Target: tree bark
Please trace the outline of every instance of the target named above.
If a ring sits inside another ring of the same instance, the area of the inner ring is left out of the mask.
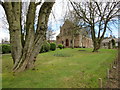
[[[9,2],[5,2],[3,5],[3,7],[6,13],[7,19],[9,24],[10,38],[11,48],[11,52],[13,60],[14,65],[15,63],[15,62],[19,61],[19,60],[21,57],[22,52],[21,37],[21,32],[20,17],[20,2],[15,2],[13,3]]]

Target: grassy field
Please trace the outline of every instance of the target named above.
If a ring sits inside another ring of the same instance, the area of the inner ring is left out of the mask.
[[[103,80],[104,85],[105,85],[106,77],[106,71],[109,66],[110,68],[110,63],[112,63],[115,58],[117,54],[117,50],[107,49],[101,49],[100,52],[93,53],[91,49],[83,48],[85,49],[79,48],[74,49],[68,48],[61,50],[57,49],[56,51],[52,51],[45,53],[39,54],[37,58],[37,60],[35,64],[36,66],[35,70],[28,70],[24,72],[20,73],[18,73],[15,75],[12,74],[11,71],[13,65],[12,64],[12,59],[10,55],[9,54],[3,55],[2,60],[2,66],[3,72],[2,77],[3,81],[2,82],[3,88],[86,88],[98,88],[98,78],[102,78]]]

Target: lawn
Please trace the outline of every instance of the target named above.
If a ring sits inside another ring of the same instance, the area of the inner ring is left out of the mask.
[[[92,52],[92,49],[82,48],[77,48],[73,49],[69,48],[68,48],[61,50],[57,49],[56,51],[52,51],[45,53],[43,53],[38,55],[37,60],[35,64],[36,66],[35,70],[28,70],[21,73],[18,73],[14,75],[11,72],[12,66],[12,59],[10,55],[8,54],[3,55],[2,58],[2,66],[3,71],[2,78],[2,84],[3,88],[91,88],[98,88],[98,78],[102,78],[103,80],[103,84],[105,85],[106,78],[106,74],[107,68],[111,67],[110,66],[110,62],[111,64],[115,59],[117,55],[117,50],[109,49],[101,49],[100,52]]]

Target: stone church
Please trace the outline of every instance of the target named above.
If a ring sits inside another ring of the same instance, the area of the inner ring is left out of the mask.
[[[64,46],[70,48],[71,47],[80,48],[78,47],[88,48],[92,48],[93,46],[92,39],[88,36],[83,34],[82,31],[85,31],[83,30],[78,31],[78,34],[77,31],[75,29],[75,25],[71,22],[68,20],[66,20],[63,25],[64,26],[60,27],[60,32],[58,36],[56,36],[56,40],[57,46],[59,44],[63,44]]]

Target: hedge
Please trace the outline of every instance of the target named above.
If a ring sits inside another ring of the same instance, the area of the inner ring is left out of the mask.
[[[46,41],[45,41],[42,46],[40,52],[41,53],[50,51],[50,44]]]
[[[2,47],[2,54],[9,53],[11,53],[11,48],[10,44],[3,44],[1,45]]]
[[[56,44],[54,43],[50,43],[50,50],[55,51],[56,49]]]
[[[61,43],[60,45],[59,43],[58,48],[63,49],[64,47]]]

